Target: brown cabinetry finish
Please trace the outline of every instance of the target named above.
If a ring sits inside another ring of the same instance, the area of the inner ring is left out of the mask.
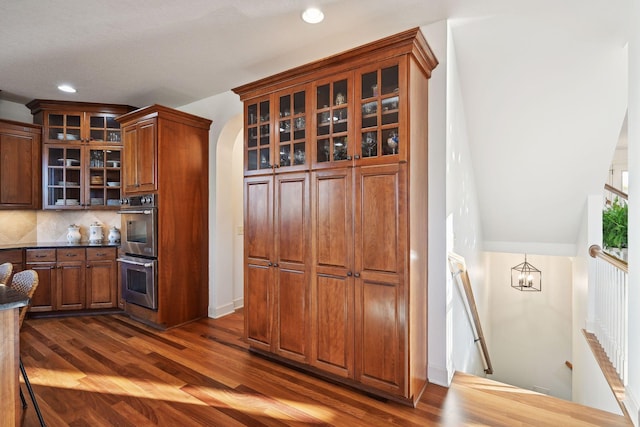
[[[125,310],[134,317],[161,328],[168,328],[207,316],[208,306],[208,152],[210,120],[158,105],[154,105],[117,117],[122,126],[125,140],[123,165],[124,191],[125,195],[152,193],[157,194],[158,212],[158,310],[154,311],[130,304],[125,304]]]
[[[118,209],[121,195],[122,134],[119,123],[115,120],[115,116],[131,111],[134,107],[122,105],[41,100],[37,99],[27,104],[34,117],[34,123],[42,125],[42,196],[43,209],[69,210],[88,209]]]
[[[397,401],[416,405],[427,383],[427,128],[428,80],[437,62],[418,28],[376,42],[234,89],[245,105],[245,329],[252,350]],[[298,107],[290,102],[297,94]]]
[[[42,130],[41,126],[4,120],[0,120],[0,209],[39,209],[41,205],[41,134]]]
[[[157,163],[156,150],[157,128],[155,118],[147,120],[143,120],[130,126],[126,126],[123,130],[124,136],[124,150],[123,191],[127,194],[142,194],[155,192],[157,188],[156,163]]]
[[[39,312],[117,308],[117,280],[116,249],[111,247],[92,248],[26,249],[26,268],[37,270],[39,277],[39,285],[32,299],[30,312]]]

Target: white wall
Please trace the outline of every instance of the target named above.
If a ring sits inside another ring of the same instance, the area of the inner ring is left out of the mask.
[[[448,45],[447,64],[447,139],[446,162],[446,209],[449,226],[449,234],[447,238],[447,249],[464,257],[472,287],[476,304],[485,338],[489,341],[491,336],[487,315],[489,294],[485,282],[485,265],[484,256],[481,251],[482,234],[472,161],[469,146],[471,142],[467,133],[467,126],[458,70],[455,46],[450,36]],[[472,320],[468,314],[464,292],[458,280],[452,280],[449,274],[447,284],[447,313],[450,325],[448,330],[450,346],[448,357],[449,369],[484,376],[484,368],[479,348],[474,341],[477,337],[473,333]]]
[[[446,173],[445,169],[446,157],[446,102],[447,68],[447,22],[441,21],[421,28],[428,43],[439,62],[433,71],[429,83],[429,108],[428,193],[428,304],[428,338],[428,378],[430,382],[445,386],[449,385],[452,374],[447,362],[447,330],[448,326],[446,314],[447,307],[446,288],[448,274],[446,254],[446,230],[444,226],[446,219],[446,196],[445,189]]]
[[[572,361],[571,340],[572,314],[572,266],[570,258],[558,256],[527,255],[527,261],[542,271],[542,292],[522,292],[511,287],[511,268],[523,262],[525,257],[521,254],[490,253],[488,256],[489,268],[487,281],[490,285],[491,298],[490,317],[491,340],[490,347],[494,370],[492,379],[527,389],[541,391],[562,399],[571,400],[571,370],[565,365],[565,361]]]
[[[33,123],[33,117],[29,109],[25,105],[18,103],[1,99],[0,100],[0,118],[4,119],[17,121],[27,123]]]

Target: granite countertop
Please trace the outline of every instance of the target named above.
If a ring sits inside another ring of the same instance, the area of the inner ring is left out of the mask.
[[[23,307],[29,304],[29,298],[24,294],[9,287],[0,284],[0,311]]]
[[[108,242],[98,243],[81,242],[77,243],[55,242],[45,242],[25,243],[5,244],[0,246],[0,250],[19,249],[36,249],[59,248],[80,248],[103,247],[119,247],[121,243],[110,243]]]

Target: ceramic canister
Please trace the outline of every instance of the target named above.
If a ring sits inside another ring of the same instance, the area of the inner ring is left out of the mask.
[[[98,222],[94,222],[94,223],[90,225],[89,240],[90,243],[101,243],[103,239],[103,232],[102,227]]]
[[[81,235],[80,233],[79,226],[74,224],[73,224],[68,227],[67,239],[69,243],[79,243],[81,239]]]

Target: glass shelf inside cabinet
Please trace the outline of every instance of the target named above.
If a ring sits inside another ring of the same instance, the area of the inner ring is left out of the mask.
[[[347,139],[349,116],[347,105],[348,101],[348,89],[347,80],[345,79],[317,86],[316,91],[316,145],[315,149],[316,161],[320,163],[347,160],[348,158],[348,143]]]
[[[65,207],[79,206],[81,202],[81,150],[78,148],[56,147],[47,147],[46,184],[46,204],[50,206]]]
[[[48,139],[63,142],[71,142],[80,141],[81,137],[80,127],[81,121],[81,117],[78,115],[62,114],[48,114]]]
[[[121,135],[119,123],[115,120],[115,116],[101,115],[94,115],[90,117],[90,141],[100,143],[121,143]]]
[[[279,149],[279,167],[286,167],[304,165],[306,161],[306,131],[305,100],[306,96],[305,91],[293,92],[293,95],[287,94],[279,97],[279,114],[280,118],[279,125],[278,143]]]
[[[400,106],[399,85],[399,72],[397,64],[389,67],[383,68],[362,74],[360,82],[361,86],[360,108],[361,122],[360,148],[362,157],[366,158],[398,154],[400,149],[399,130],[398,126]]]
[[[258,103],[248,105],[245,113],[246,123],[246,148],[247,170],[254,171],[261,169],[267,169],[271,167],[270,151],[271,135],[271,129],[269,107],[270,109],[269,101],[262,101]]]

